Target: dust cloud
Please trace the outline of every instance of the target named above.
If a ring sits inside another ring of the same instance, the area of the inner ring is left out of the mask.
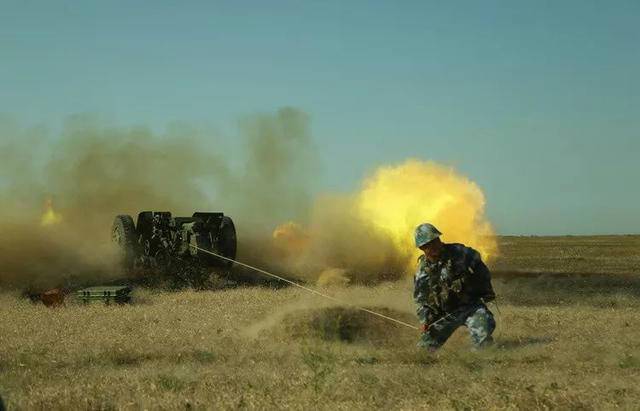
[[[256,241],[269,230],[268,223],[285,217],[303,220],[310,200],[306,188],[304,165],[314,163],[307,115],[293,108],[283,108],[272,114],[255,115],[242,119],[240,126],[245,163],[233,170],[227,158],[229,152],[220,152],[220,137],[200,134],[192,128],[175,126],[161,136],[144,127],[117,127],[106,124],[91,116],[76,116],[67,120],[60,135],[52,135],[43,127],[24,129],[5,117],[0,119],[0,233],[0,286],[34,287],[38,288],[56,286],[74,276],[96,281],[120,276],[115,252],[110,245],[110,228],[115,214],[129,214],[135,217],[142,210],[170,210],[176,215],[191,215],[195,210],[222,211],[236,219],[241,240]]]
[[[412,271],[419,252],[413,244],[413,232],[416,226],[424,222],[432,222],[444,233],[443,238],[445,242],[462,242],[477,249],[487,261],[497,254],[497,244],[494,230],[484,214],[485,199],[483,193],[477,185],[451,168],[433,162],[411,159],[402,163],[379,168],[364,180],[360,188],[352,194],[319,197],[314,206],[310,223],[306,228],[293,222],[288,222],[278,227],[274,233],[274,240],[282,248],[292,250],[287,257],[287,264],[308,273],[321,285],[353,283],[374,283],[384,280],[397,280]]]
[[[229,138],[185,126],[173,126],[160,135],[144,127],[116,127],[89,116],[76,116],[67,120],[58,136],[41,127],[23,129],[6,118],[0,118],[0,267],[0,287],[55,287],[70,278],[81,278],[88,282],[118,277],[117,252],[110,246],[110,226],[116,214],[136,215],[143,210],[170,210],[175,215],[190,215],[195,211],[222,211],[233,218],[238,232],[238,259],[324,286],[373,283],[404,278],[417,257],[411,241],[414,226],[425,221],[433,222],[445,233],[444,240],[463,241],[480,250],[486,258],[496,253],[494,233],[484,214],[484,196],[477,185],[451,168],[415,159],[374,170],[353,194],[317,194],[316,179],[321,170],[308,115],[294,108],[282,108],[273,113],[249,115],[239,122],[238,144],[229,146]]]
[[[50,287],[74,277],[88,277],[98,280],[119,275],[114,251],[109,246],[109,231],[114,215],[124,213],[137,213],[138,208],[153,205],[161,209],[179,208],[187,205],[186,199],[191,198],[195,203],[204,201],[203,195],[190,183],[192,174],[217,175],[224,172],[217,158],[199,151],[194,142],[180,138],[156,139],[149,130],[141,128],[124,129],[108,126],[88,117],[79,116],[68,120],[61,135],[52,139],[42,129],[22,130],[0,127],[3,160],[1,164],[0,230],[5,234],[0,239],[1,284],[34,287]]]

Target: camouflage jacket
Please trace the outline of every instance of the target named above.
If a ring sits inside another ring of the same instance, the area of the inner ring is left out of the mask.
[[[418,268],[414,280],[414,300],[417,305],[417,315],[423,323],[429,324],[451,312],[468,305],[480,302],[493,300],[495,296],[491,283],[491,277],[488,268],[482,261],[480,254],[475,250],[460,244],[443,244],[444,248],[440,259],[435,262],[429,262],[423,254],[418,260]]]

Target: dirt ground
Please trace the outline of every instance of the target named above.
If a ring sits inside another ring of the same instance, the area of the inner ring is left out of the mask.
[[[492,264],[499,306],[490,305],[498,321],[495,347],[472,353],[465,328],[458,330],[441,351],[431,354],[416,348],[417,331],[390,323],[344,306],[333,305],[295,288],[242,287],[228,290],[163,292],[144,289],[136,290],[133,305],[116,306],[67,304],[65,308],[51,309],[28,302],[15,291],[0,291],[0,393],[9,409],[458,409],[637,409],[640,399],[637,377],[640,373],[640,236],[612,237],[501,237],[502,257]],[[415,324],[411,296],[411,280],[374,286],[327,289],[333,295]]]

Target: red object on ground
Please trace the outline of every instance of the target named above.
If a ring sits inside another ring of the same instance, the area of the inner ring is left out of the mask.
[[[48,307],[55,307],[64,305],[65,294],[63,289],[57,288],[48,290],[40,294],[40,298],[44,305]]]

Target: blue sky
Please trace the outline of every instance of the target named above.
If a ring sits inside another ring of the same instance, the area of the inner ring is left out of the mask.
[[[326,170],[318,182],[318,190],[351,190],[376,166],[415,157],[454,165],[482,187],[487,197],[487,212],[501,233],[539,234],[639,233],[640,179],[640,2],[636,1],[403,1],[209,1],[205,2],[129,1],[1,1],[0,5],[0,111],[26,125],[43,124],[55,128],[73,113],[96,113],[119,125],[145,125],[158,130],[175,121],[213,126],[232,138],[239,118],[255,112],[271,112],[282,106],[295,106],[311,115],[313,134]]]

